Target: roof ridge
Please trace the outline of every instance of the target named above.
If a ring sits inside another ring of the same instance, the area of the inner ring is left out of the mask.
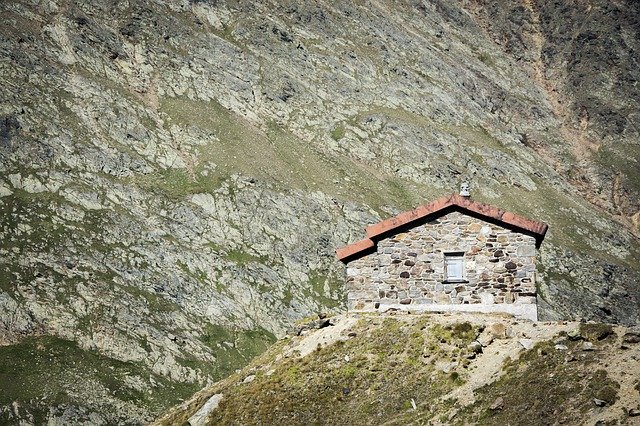
[[[548,228],[548,225],[490,205],[461,196],[454,193],[439,198],[431,202],[366,227],[367,238],[336,250],[336,254],[339,260],[346,262],[356,256],[364,253],[375,247],[375,240],[401,227],[417,221],[431,215],[436,214],[454,206],[480,216],[485,219],[492,220],[531,234],[536,238],[536,244],[539,248]]]

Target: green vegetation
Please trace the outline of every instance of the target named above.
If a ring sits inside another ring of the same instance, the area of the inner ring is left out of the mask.
[[[324,275],[318,271],[314,271],[310,274],[309,281],[311,289],[309,296],[320,303],[322,307],[330,308],[334,308],[341,305],[341,301],[330,297],[335,294],[338,295],[342,295],[343,281],[332,275]],[[329,288],[329,295],[325,291],[325,284],[327,284]]]
[[[495,60],[489,53],[485,52],[482,52],[478,55],[478,59],[486,65],[492,68],[495,64]]]
[[[200,193],[209,193],[214,191],[220,187],[225,178],[221,176],[215,176],[209,177],[201,174],[193,175],[189,174],[187,170],[176,168],[168,168],[157,172],[145,175],[137,175],[131,179],[143,188],[154,191],[159,191],[163,194],[172,199],[179,199],[191,194]]]
[[[221,30],[213,28],[211,30],[212,33],[238,48],[243,51],[247,51],[248,50],[247,46],[236,38],[233,33],[234,29],[231,24],[226,24],[228,25],[223,25]],[[184,56],[188,56],[190,52],[186,51],[185,52]]]
[[[264,263],[269,259],[264,256],[256,256],[246,252],[242,250],[229,250],[225,255],[226,259],[240,265],[245,265],[253,262],[260,263]]]
[[[559,424],[580,424],[606,405],[611,407],[618,399],[621,386],[603,369],[617,352],[616,342],[607,325],[585,323],[577,336],[569,337],[565,331],[547,341],[540,342],[528,350],[514,351],[502,342],[500,351],[508,350],[501,377],[484,386],[477,381],[476,369],[497,354],[478,354],[472,344],[484,329],[484,325],[470,322],[444,322],[432,315],[386,316],[362,314],[356,323],[340,335],[350,337],[325,346],[319,343],[317,349],[301,359],[294,354],[298,337],[280,341],[244,369],[208,389],[190,402],[187,409],[179,408],[163,419],[163,424],[183,424],[212,394],[223,393],[224,398],[209,420],[211,424],[317,424],[320,418],[322,424],[370,424],[374,418],[378,424],[448,424],[465,425],[522,424],[523,413],[530,425],[545,425],[551,419]],[[473,390],[473,400],[457,399],[455,395],[464,395],[470,388],[456,394],[456,388],[468,383]],[[584,339],[596,339],[595,351],[582,350]],[[242,381],[249,375],[255,376],[249,384]],[[640,382],[634,381],[635,390],[640,389]]]
[[[20,343],[0,347],[0,405],[7,405],[16,401],[36,417],[36,423],[43,423],[50,407],[62,404],[86,406],[95,399],[103,410],[114,411],[118,401],[146,406],[152,413],[157,413],[191,395],[201,388],[202,383],[178,383],[150,372],[149,368],[141,363],[118,361],[93,351],[79,348],[76,343],[53,336],[26,337]],[[276,338],[264,329],[231,331],[219,326],[207,325],[203,340],[213,351],[215,362],[190,359],[178,359],[179,364],[205,372],[214,380],[222,379],[243,366],[254,357],[264,352]],[[99,314],[81,318],[79,328],[91,328]],[[143,384],[143,389],[128,383],[129,377]],[[0,416],[0,423],[10,421]]]
[[[485,151],[488,150],[494,150],[504,152],[508,152],[508,148],[503,145],[498,139],[491,135],[487,129],[481,126],[461,125],[438,125],[439,129],[445,133],[453,135],[462,141],[464,146],[477,148]],[[484,160],[481,157],[477,158],[479,164],[483,164]]]
[[[590,342],[595,343],[606,339],[610,337],[614,337],[616,336],[612,326],[610,324],[590,323],[581,323],[579,327],[579,331],[580,335]]]
[[[210,348],[215,358],[215,362],[210,362],[196,361],[196,367],[205,371],[215,380],[219,380],[227,376],[237,369],[244,366],[255,357],[263,353],[275,340],[275,336],[271,333],[261,328],[253,330],[228,329],[221,326],[207,323],[203,334],[201,338],[202,342]],[[186,360],[178,360],[181,362]]]
[[[338,141],[344,137],[346,132],[345,127],[342,125],[337,125],[331,132],[331,137],[336,141]]]
[[[555,350],[553,342],[544,342],[523,353],[519,358],[513,361],[508,360],[505,365],[505,373],[498,381],[483,387],[476,392],[477,398],[476,402],[462,410],[455,419],[455,424],[477,424],[484,425],[507,424],[520,424],[524,412],[529,425],[547,425],[550,418],[557,424],[572,423],[579,419],[584,419],[587,412],[595,407],[594,398],[600,399],[609,405],[615,402],[620,384],[608,377],[607,372],[596,367],[599,355],[595,352],[580,352],[580,357],[574,357],[570,363],[565,358],[577,349],[582,342],[562,342],[569,347],[568,351]],[[504,401],[499,408],[490,408],[499,397]]]
[[[640,158],[640,146],[626,144],[621,152],[621,148],[614,144],[604,146],[598,150],[597,160],[606,167],[610,169],[613,173],[621,173],[625,178],[624,183],[632,189],[636,191],[640,191],[640,169],[636,161],[630,161],[630,159],[636,159]]]
[[[315,148],[275,122],[270,122],[263,128],[228,110],[215,101],[208,102],[196,101],[185,98],[163,98],[161,110],[172,124],[195,128],[208,138],[208,142],[196,148],[192,156],[195,163],[191,173],[181,169],[163,171],[144,176],[132,178],[145,188],[162,192],[173,198],[179,198],[197,192],[211,192],[232,174],[237,173],[261,178],[273,183],[278,190],[302,189],[309,191],[321,191],[346,201],[363,203],[378,209],[382,206],[395,204],[403,208],[410,208],[425,200],[428,195],[434,193],[432,189],[386,174],[376,167],[344,156],[329,155]],[[333,137],[342,137],[344,126],[338,125]]]
[[[52,248],[70,232],[63,227],[52,222],[52,214],[61,201],[59,195],[46,192],[33,194],[17,189],[12,195],[2,198],[0,205],[0,214],[2,230],[9,235],[0,241],[0,248],[18,247],[21,251],[26,250],[38,252],[45,252]],[[28,224],[31,228],[16,236],[20,224]]]
[[[282,302],[285,306],[290,306],[291,303],[293,299],[293,294],[289,288],[285,288],[283,293]]]
[[[315,424],[321,418],[323,424],[363,424],[375,418],[380,423],[397,418],[405,413],[419,413],[429,418],[438,398],[463,383],[467,372],[463,370],[444,373],[433,366],[439,360],[465,358],[469,353],[466,345],[479,333],[477,327],[467,323],[445,327],[429,327],[429,316],[424,316],[415,321],[398,318],[385,318],[381,325],[375,325],[376,317],[364,318],[353,328],[354,337],[327,347],[320,347],[304,358],[290,358],[275,365],[273,371],[262,370],[260,366],[269,365],[277,354],[281,353],[286,341],[281,342],[255,361],[242,374],[231,376],[209,392],[224,393],[225,397],[211,420],[213,424]],[[255,380],[248,384],[238,384],[249,371],[256,375]],[[167,423],[181,424],[189,414],[182,412],[180,418],[167,419]],[[432,351],[429,342],[447,340]],[[418,409],[413,411],[412,401]]]
[[[473,72],[483,67],[473,56],[491,67],[508,62],[487,44],[492,37],[473,37],[454,27],[440,42],[433,29],[460,21],[454,9],[422,11],[401,7],[379,21],[379,10],[391,5],[377,4],[373,16],[363,7],[290,7],[277,21],[232,4],[222,8],[194,1],[182,8],[153,3],[122,5],[104,22],[99,5],[78,4],[53,16],[23,1],[7,8],[5,38],[21,41],[9,58],[7,90],[21,101],[4,108],[22,124],[6,142],[5,175],[34,168],[53,172],[50,179],[68,189],[99,193],[110,211],[88,210],[54,193],[30,194],[20,190],[0,200],[1,248],[0,289],[19,303],[36,331],[79,321],[71,334],[122,333],[123,341],[146,340],[144,329],[159,335],[181,325],[189,333],[180,362],[220,378],[265,349],[274,338],[263,330],[244,332],[209,326],[202,340],[217,357],[210,363],[197,359],[197,329],[204,319],[183,317],[201,311],[202,303],[181,292],[179,278],[216,290],[239,300],[211,270],[225,265],[250,275],[274,262],[245,246],[201,249],[192,233],[222,229],[214,238],[222,244],[239,234],[225,232],[230,220],[262,206],[259,192],[267,186],[301,200],[320,191],[336,199],[323,204],[321,213],[336,219],[337,236],[346,236],[371,207],[387,218],[391,210],[410,208],[453,189],[444,188],[460,174],[473,173],[491,183],[495,204],[551,223],[549,259],[563,265],[559,271],[548,268],[550,295],[566,293],[576,283],[587,285],[600,274],[600,260],[623,264],[606,243],[610,217],[586,202],[576,202],[564,182],[549,184],[544,163],[561,162],[572,145],[562,138],[543,156],[544,142],[538,156],[526,148],[519,154],[492,135],[531,131],[554,132],[563,125],[553,118],[555,103],[540,105],[540,87],[523,81],[519,67],[512,67],[519,80],[489,72],[474,81]],[[381,337],[386,347],[366,346],[371,359],[357,359],[367,372],[393,361],[403,375],[419,370],[433,382],[421,397],[431,398],[448,386],[456,386],[465,380],[464,370],[442,374],[428,366],[440,349],[465,366],[466,345],[476,332],[471,324],[420,329],[392,322],[387,325],[396,339]],[[629,147],[627,122],[618,134],[603,132],[603,139],[618,141],[593,152],[594,176],[620,171],[623,188],[640,188],[637,146]],[[397,372],[385,373],[380,385],[354,363],[331,359],[322,349],[316,356],[335,364],[335,376],[325,375],[311,388],[322,394],[321,384],[345,400],[357,392],[396,389]],[[319,270],[310,272],[308,284],[278,291],[274,305],[289,317],[300,311],[291,301],[312,298],[324,307],[336,306],[343,279]],[[613,315],[624,316],[623,295],[638,272],[639,248],[624,235],[617,242],[632,272],[607,268]],[[174,206],[191,194],[221,191],[225,198],[216,221],[191,226]],[[79,371],[103,373],[74,345],[43,338],[34,346],[49,356],[73,359]],[[216,96],[246,111],[248,119],[217,103],[159,96],[195,92],[203,96]],[[527,176],[539,175],[537,191],[524,191],[505,171],[522,166]],[[101,376],[99,386],[123,400],[144,401],[145,391],[113,387]],[[264,99],[290,78],[297,92],[286,106]],[[170,264],[181,249],[196,251],[213,266],[197,269],[192,262]],[[235,173],[260,179],[254,190],[241,194],[229,181]],[[296,387],[309,371],[297,362],[279,375]],[[379,409],[398,412],[413,409],[407,392]],[[495,112],[481,111],[464,74],[495,107]],[[76,51],[76,60],[51,60],[50,44]],[[137,365],[114,365],[106,358],[105,363],[148,381],[148,368]],[[570,124],[572,104],[590,111],[591,103],[561,93]],[[296,39],[291,48],[275,43],[282,24]],[[257,279],[251,282],[263,292],[276,293],[280,283]],[[186,166],[165,168],[162,154],[177,154]],[[95,383],[71,367],[51,374],[73,376],[79,382]],[[606,330],[584,330],[593,343],[607,341]],[[394,105],[402,102],[405,108],[377,108],[360,113],[363,103]],[[409,26],[388,31],[380,23],[390,17]],[[489,166],[488,156],[507,152],[503,166]],[[124,199],[138,187],[144,191],[131,199],[144,201],[133,209]],[[40,356],[18,350],[30,340],[12,347],[18,360]],[[588,313],[590,305],[578,294],[577,315]],[[350,402],[356,413],[378,412],[379,408],[362,407]],[[461,74],[455,69],[463,58],[474,63]],[[263,121],[290,111],[286,123]],[[427,172],[440,173],[433,186],[410,181],[430,182]],[[352,32],[354,43],[344,44],[337,35]],[[562,250],[579,253],[571,260],[554,255]],[[367,114],[382,114],[382,123],[364,120]],[[304,230],[311,242],[322,226]],[[288,261],[275,270],[278,276],[287,275]],[[437,98],[429,94],[429,84],[439,85]],[[226,59],[212,68],[206,65],[222,55]],[[588,132],[599,132],[595,114]],[[230,324],[241,319],[221,311]],[[590,197],[599,188],[587,182]],[[442,82],[435,81],[423,70],[431,70]],[[514,95],[531,97],[515,104]],[[353,116],[332,122],[347,111]],[[601,298],[595,289],[586,299]],[[302,206],[299,214],[315,214]],[[92,391],[83,387],[74,397]],[[563,300],[557,308],[571,310]],[[577,164],[569,155],[566,167]],[[352,159],[359,152],[368,160]],[[604,200],[608,191],[594,195]],[[50,29],[42,39],[42,26]],[[374,335],[364,328],[357,333]],[[251,239],[254,231],[241,234]]]
[[[129,285],[122,285],[121,288],[132,296],[143,299],[152,313],[168,313],[181,310],[179,305],[172,301],[168,300],[162,296],[154,292],[148,291],[138,287]]]
[[[5,292],[12,293],[15,288],[16,283],[21,275],[21,270],[13,264],[5,262],[0,262],[0,291]]]
[[[198,389],[200,385],[173,383],[162,377],[149,372],[148,368],[138,363],[118,361],[95,352],[79,348],[76,343],[53,336],[27,337],[16,345],[0,346],[0,405],[8,405],[15,401],[35,415],[35,424],[43,424],[50,407],[60,404],[85,405],[91,400],[100,399],[100,405],[112,412],[114,423],[117,400],[126,403],[145,404],[152,412],[156,412],[176,403],[182,398],[190,395]],[[139,389],[126,383],[129,377],[138,378],[148,389]],[[0,423],[10,422],[8,418],[4,418],[0,414]],[[151,377],[154,384],[149,383]]]
[[[201,270],[192,271],[187,264],[181,261],[177,261],[176,263],[179,268],[188,276],[201,283],[205,283],[207,281],[208,277],[207,273]]]

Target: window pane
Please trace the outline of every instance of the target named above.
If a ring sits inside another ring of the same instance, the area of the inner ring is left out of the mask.
[[[460,257],[446,257],[445,260],[447,280],[463,280],[463,259]]]

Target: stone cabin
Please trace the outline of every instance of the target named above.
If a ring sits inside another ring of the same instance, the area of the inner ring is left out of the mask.
[[[348,310],[353,311],[384,311],[390,308],[415,312],[424,311],[455,311],[502,312],[537,321],[536,279],[536,250],[542,242],[548,228],[546,224],[472,200],[454,193],[366,228],[367,238],[336,250],[337,258],[347,265],[347,278]]]

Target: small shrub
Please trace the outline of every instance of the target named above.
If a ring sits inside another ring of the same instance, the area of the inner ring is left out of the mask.
[[[494,66],[495,64],[495,60],[489,53],[483,52],[479,54],[478,59],[486,65],[489,66]]]
[[[602,341],[603,340],[610,336],[615,335],[612,326],[608,324],[592,324],[580,323],[579,330],[580,334],[583,338],[592,342]]]
[[[335,141],[339,141],[340,140],[345,136],[346,131],[344,127],[345,126],[339,125],[331,131],[331,136]]]

